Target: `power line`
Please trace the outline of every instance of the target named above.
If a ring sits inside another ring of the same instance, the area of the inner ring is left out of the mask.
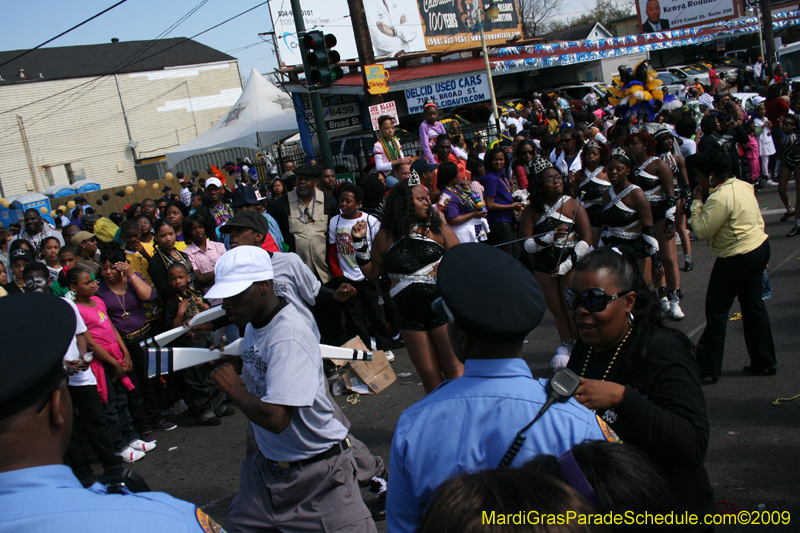
[[[31,49],[25,51],[0,65],[0,67],[4,66],[25,55],[51,42],[72,31],[98,17],[128,1],[126,0],[120,0],[118,3],[102,11],[71,28],[50,39]]]

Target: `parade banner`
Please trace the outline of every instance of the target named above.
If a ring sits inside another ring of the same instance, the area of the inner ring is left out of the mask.
[[[480,46],[480,38],[476,24],[475,10],[480,3],[473,0],[362,0],[375,56],[381,58],[399,53],[443,51],[453,51]],[[338,42],[336,49],[343,60],[357,59],[357,52],[347,0],[308,0],[303,2],[303,16],[306,29],[318,30],[335,35]],[[303,64],[292,11],[289,5],[282,0],[269,0],[270,10],[282,66],[294,66]],[[487,43],[496,45],[522,33],[515,0],[508,0],[498,4],[500,15],[496,21],[484,20],[484,27]]]
[[[703,25],[713,22],[738,17],[738,3],[733,0],[637,0],[636,4],[639,21],[640,33],[662,32],[668,30]]]
[[[428,100],[432,100],[441,108],[450,108],[476,102],[484,101],[491,99],[488,80],[486,74],[482,73],[458,79],[405,90],[405,94],[409,114],[422,113],[424,103]]]

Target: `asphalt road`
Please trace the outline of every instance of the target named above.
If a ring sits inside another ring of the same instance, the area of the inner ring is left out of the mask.
[[[711,426],[711,440],[705,464],[714,487],[716,500],[738,510],[755,510],[759,504],[765,504],[767,510],[791,511],[793,524],[786,526],[719,527],[717,531],[800,531],[800,497],[797,492],[800,457],[800,400],[772,406],[773,399],[800,394],[800,384],[794,381],[800,366],[792,355],[800,333],[798,291],[800,287],[800,239],[785,238],[792,222],[779,223],[782,210],[776,188],[758,194],[770,239],[772,254],[769,271],[772,284],[772,297],[768,303],[780,368],[777,377],[758,377],[746,375],[740,369],[749,362],[744,345],[741,321],[729,322],[723,374],[718,384],[704,387]],[[239,411],[216,428],[199,427],[185,415],[173,417],[179,428],[171,432],[158,434],[158,448],[132,467],[147,480],[153,490],[164,491],[195,504],[221,522],[238,488],[239,465],[245,454],[245,417]],[[368,445],[373,452],[388,459],[394,426],[402,411],[423,396],[423,389],[405,350],[396,350],[395,373],[412,373],[401,378],[378,395],[354,397],[340,396],[336,398],[352,423],[352,433]],[[682,274],[684,321],[675,324],[696,342],[703,330],[705,290],[714,259],[706,244],[693,242],[694,271]],[[540,326],[529,335],[524,357],[537,378],[549,375],[548,363],[558,343],[552,317],[548,314]],[[385,531],[385,523],[379,523],[379,531]],[[736,303],[730,314],[740,311]]]

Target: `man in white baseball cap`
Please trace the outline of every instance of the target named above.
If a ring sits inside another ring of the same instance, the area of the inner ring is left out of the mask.
[[[221,257],[215,267],[215,284],[206,296],[223,299],[222,306],[233,323],[245,330],[242,359],[233,362],[242,364],[240,380],[238,369],[226,362],[210,374],[218,388],[231,397],[253,424],[259,451],[242,462],[239,491],[226,518],[224,527],[228,532],[279,529],[283,530],[344,529],[356,532],[376,532],[376,527],[358,489],[351,446],[345,426],[333,416],[333,406],[327,394],[319,343],[296,308],[277,296],[273,289],[273,269],[269,254],[257,246],[238,246]]]
[[[225,201],[225,190],[221,181],[215,177],[210,177],[205,182],[205,191],[207,200],[204,204],[197,208],[195,214],[205,219],[211,228],[215,229],[225,224],[234,214],[233,210]],[[208,237],[213,240],[217,240],[216,232],[212,231]]]

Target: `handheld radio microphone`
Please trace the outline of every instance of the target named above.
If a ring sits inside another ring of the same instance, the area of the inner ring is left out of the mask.
[[[548,398],[534,419],[517,433],[514,441],[511,445],[497,468],[505,468],[509,467],[521,449],[526,439],[523,435],[546,411],[552,405],[556,402],[567,402],[575,393],[580,384],[580,377],[571,370],[566,368],[562,368],[555,371],[548,383]]]

